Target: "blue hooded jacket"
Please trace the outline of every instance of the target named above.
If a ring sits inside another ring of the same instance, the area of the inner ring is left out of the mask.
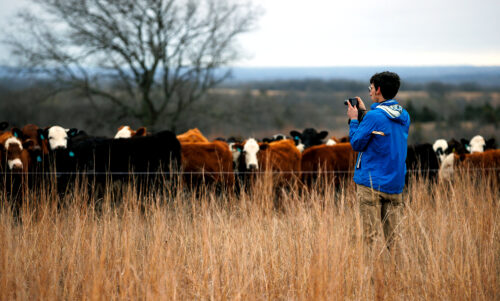
[[[353,179],[355,183],[369,187],[379,191],[391,194],[397,194],[402,192],[405,184],[407,145],[407,141],[410,122],[410,117],[407,111],[402,108],[395,100],[391,99],[380,103],[375,103],[371,105],[371,110],[367,112],[361,123],[357,120],[351,120],[349,136],[351,145],[354,150],[359,152],[357,160]]]

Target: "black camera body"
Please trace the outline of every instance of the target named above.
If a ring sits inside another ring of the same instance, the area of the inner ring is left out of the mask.
[[[351,98],[344,100],[344,105],[348,106],[348,101],[353,107],[360,108],[357,106],[359,106],[357,98]]]

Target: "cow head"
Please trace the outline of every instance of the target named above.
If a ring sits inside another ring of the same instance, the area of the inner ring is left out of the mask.
[[[259,169],[259,164],[257,154],[260,150],[264,150],[268,148],[268,144],[265,143],[260,145],[258,143],[254,138],[250,138],[242,144],[235,143],[231,148],[241,148],[241,152],[238,159],[239,164],[238,165],[238,170],[245,170],[254,171]],[[234,152],[233,154],[233,160],[234,158]]]
[[[145,127],[141,127],[135,131],[128,126],[120,126],[115,136],[114,137],[115,139],[122,138],[142,137],[147,135],[147,132]]]
[[[483,152],[484,152],[486,144],[486,142],[484,138],[480,135],[476,135],[471,139],[469,143],[470,147],[470,153]]]
[[[78,132],[78,130],[74,128],[70,129],[66,129],[60,126],[53,126],[44,129],[41,134],[44,138],[48,139],[48,145],[50,150],[66,149],[68,146],[68,138],[75,136]]]
[[[448,146],[448,147],[445,151],[446,156],[447,155],[453,153],[462,154],[469,153],[468,149],[469,147],[468,142],[467,140],[462,138],[461,141],[457,141],[456,139],[452,139],[447,142]]]
[[[443,161],[446,156],[445,152],[448,148],[448,144],[446,140],[442,139],[438,139],[434,142],[433,147],[433,149],[436,154],[438,158],[440,163],[443,162]]]
[[[37,162],[41,162],[43,155],[48,153],[48,142],[46,138],[43,134],[43,130],[37,126],[33,124],[28,124],[23,127],[21,131],[22,131],[22,138],[24,149],[28,152],[30,156],[32,161]]]
[[[302,133],[298,133],[300,132],[294,130],[290,132],[290,134],[294,139],[298,148],[302,151],[312,146],[317,145],[323,144],[323,139],[327,138],[328,132],[329,131],[322,131],[318,133],[315,129],[311,128],[306,128]],[[303,147],[299,147],[302,143]],[[300,149],[303,148],[302,150]]]
[[[23,171],[24,164],[23,163],[23,145],[21,139],[17,137],[21,132],[19,129],[15,128],[10,132],[4,133],[0,138],[1,143],[0,148],[3,154],[2,159],[4,159],[7,164],[9,170],[17,172]],[[31,147],[34,142],[30,141],[24,144],[26,145],[24,146]]]

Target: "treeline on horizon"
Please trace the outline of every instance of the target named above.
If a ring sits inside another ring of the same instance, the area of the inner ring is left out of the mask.
[[[355,80],[339,79],[329,79],[331,80],[309,78],[311,79],[284,80],[254,81],[234,83],[223,85],[229,87],[252,87],[253,89],[266,90],[306,91],[325,92],[347,91],[354,92],[365,91],[367,88],[367,83]],[[400,90],[405,91],[427,91],[433,93],[443,93],[455,91],[476,92],[485,92],[500,91],[500,82],[496,85],[483,85],[474,81],[466,81],[458,83],[448,83],[440,81],[415,82],[409,81],[402,81]]]

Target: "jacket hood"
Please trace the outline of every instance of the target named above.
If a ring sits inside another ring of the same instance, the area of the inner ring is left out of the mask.
[[[388,119],[403,124],[408,124],[410,120],[409,121],[410,118],[408,112],[401,107],[397,102],[396,100],[390,99],[392,100],[387,100],[381,103],[375,103],[371,105],[371,109],[379,109],[383,111]]]

